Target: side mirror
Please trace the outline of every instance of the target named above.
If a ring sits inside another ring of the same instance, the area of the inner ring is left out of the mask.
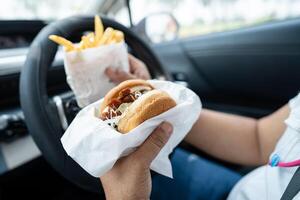
[[[136,33],[141,37],[147,41],[153,43],[157,43],[166,41],[170,41],[176,39],[178,36],[179,26],[178,22],[174,16],[170,13],[165,12],[161,12],[159,13],[154,13],[149,15],[144,18],[133,28]]]

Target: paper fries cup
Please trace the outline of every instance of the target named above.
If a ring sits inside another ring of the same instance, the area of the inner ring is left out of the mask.
[[[79,51],[64,52],[64,65],[68,83],[73,91],[76,97],[77,102],[80,107],[83,107],[92,103],[98,100],[103,97],[109,90],[115,86],[108,78],[104,73],[105,69],[108,67],[119,68],[127,72],[129,71],[128,55],[126,45],[124,42],[117,43],[108,45],[103,45],[98,47],[86,49]]]

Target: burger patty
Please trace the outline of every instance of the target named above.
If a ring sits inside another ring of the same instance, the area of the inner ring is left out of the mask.
[[[111,100],[111,101],[102,113],[100,118],[103,120],[111,119],[111,118],[122,115],[123,114],[119,111],[118,110],[119,106],[124,103],[131,103],[135,101],[137,99],[144,94],[149,91],[148,89],[144,89],[132,92],[130,88],[125,88],[119,92],[119,96],[118,97]]]

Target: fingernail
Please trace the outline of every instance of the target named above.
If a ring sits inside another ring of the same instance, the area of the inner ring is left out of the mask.
[[[163,122],[160,127],[161,127],[161,128],[169,137],[171,135],[173,128],[171,124],[167,122]]]

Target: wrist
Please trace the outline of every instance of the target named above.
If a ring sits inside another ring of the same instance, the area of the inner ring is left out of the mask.
[[[131,194],[130,193],[132,192],[122,192],[121,189],[112,189],[116,187],[104,187],[105,196],[107,200],[148,200],[151,198],[148,196],[142,196],[138,194],[138,191],[136,191]]]
[[[106,192],[105,196],[107,200],[150,200],[150,197],[141,197],[134,195],[127,195],[129,194],[124,195],[120,195],[108,194]]]

